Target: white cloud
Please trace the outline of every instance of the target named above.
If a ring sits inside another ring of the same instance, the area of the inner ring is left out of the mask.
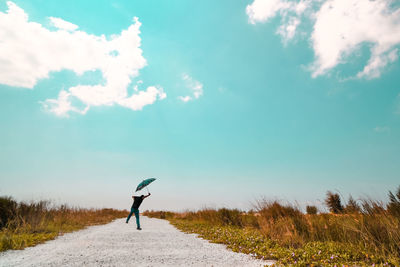
[[[156,87],[154,86],[149,86],[146,91],[139,91],[139,93],[131,96],[127,98],[123,98],[118,101],[118,104],[125,107],[129,108],[133,110],[141,110],[144,106],[152,104],[158,99],[161,100],[165,98],[166,98],[166,94],[164,93],[163,88]]]
[[[192,97],[190,96],[180,96],[177,98],[184,102],[188,102],[188,101],[192,100]]]
[[[0,12],[0,83],[18,87],[33,88],[40,79],[48,78],[49,73],[66,69],[74,71],[78,76],[88,71],[100,70],[104,79],[102,83],[95,85],[78,85],[61,91],[57,99],[48,99],[42,103],[45,109],[59,116],[67,116],[70,111],[84,114],[90,106],[110,105],[117,104],[136,110],[140,110],[146,105],[152,104],[157,100],[165,99],[166,95],[161,87],[150,86],[144,91],[140,91],[128,97],[127,89],[133,79],[139,75],[139,70],[146,65],[146,60],[142,55],[140,33],[141,24],[138,19],[134,18],[133,24],[119,34],[115,35],[108,39],[104,35],[98,36],[77,30],[79,26],[51,16],[50,20],[54,26],[59,28],[55,31],[50,31],[38,23],[28,21],[28,15],[14,3],[7,1],[8,9],[6,13]],[[79,99],[86,107],[82,112],[72,105],[73,99]]]
[[[203,95],[203,84],[196,80],[195,80],[187,74],[183,74],[182,76],[182,80],[184,81],[186,87],[192,91],[193,97],[189,96],[180,96],[177,98],[184,102],[187,102],[194,99],[198,99],[199,97]]]
[[[246,12],[249,18],[249,22],[253,24],[257,23],[258,22],[265,22],[269,19],[274,17],[275,16],[277,12],[286,10],[291,8],[289,7],[293,4],[286,1],[278,0],[254,0],[254,2],[246,7]]]
[[[246,12],[249,18],[249,22],[252,24],[266,22],[270,19],[274,17],[279,13],[281,16],[281,24],[277,31],[278,34],[282,36],[284,43],[285,44],[296,35],[297,26],[301,23],[301,17],[304,12],[310,7],[311,0],[302,0],[299,2],[280,0],[254,0],[254,2],[246,7]]]
[[[355,51],[364,43],[370,45],[371,49],[371,57],[369,61],[362,71],[357,74],[358,77],[374,78],[379,77],[383,67],[397,59],[397,50],[395,46],[400,44],[400,8],[395,11],[390,11],[389,5],[391,1],[383,0],[378,0],[374,1],[366,0],[330,0],[325,2],[317,13],[313,32],[311,37],[316,58],[312,67],[313,77],[324,74],[339,64],[345,62],[346,57]]]
[[[250,23],[254,24],[258,22],[265,22],[270,19],[276,16],[279,11],[281,15],[285,16],[289,13],[293,13],[297,15],[302,15],[310,5],[312,0],[302,0],[298,2],[297,1],[279,0],[254,0],[254,2],[246,7],[246,12],[249,18]]]
[[[60,18],[50,17],[49,18],[52,24],[53,25],[58,28],[62,30],[71,31],[77,30],[79,27],[76,25],[66,21]]]
[[[83,115],[88,111],[89,107],[90,106],[86,106],[83,110],[80,110],[72,105],[71,102],[71,93],[68,92],[62,89],[59,93],[58,99],[47,99],[46,101],[42,102],[44,109],[55,114],[56,115],[62,117],[69,117],[68,111],[69,112],[75,112],[79,113]]]
[[[301,22],[299,18],[295,17],[291,17],[287,23],[285,24],[283,24],[278,28],[277,33],[281,35],[285,44],[292,39],[295,35],[297,27],[300,23]]]
[[[394,49],[393,49],[388,52],[384,52],[382,53],[376,52],[376,49],[373,49],[371,58],[369,59],[368,64],[364,67],[363,71],[359,72],[357,75],[358,79],[364,77],[368,79],[376,78],[380,76],[383,69],[386,65],[393,62],[397,60],[398,56],[398,49],[396,48]]]
[[[281,24],[276,32],[281,35],[285,44],[295,36],[298,26],[306,15],[313,25],[313,30],[310,37],[316,60],[309,66],[313,77],[326,74],[338,65],[345,63],[349,56],[360,49],[361,45],[368,45],[371,52],[370,58],[362,70],[357,73],[356,77],[369,79],[379,77],[386,66],[398,59],[398,47],[400,43],[400,9],[390,8],[393,1],[383,0],[314,0],[295,2],[286,0],[256,0],[246,8],[250,23],[265,22],[277,15],[281,14]]]

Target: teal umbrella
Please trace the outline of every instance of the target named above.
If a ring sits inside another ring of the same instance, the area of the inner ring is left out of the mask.
[[[137,187],[135,192],[136,192],[142,189],[157,179],[155,178],[150,178],[143,180]]]

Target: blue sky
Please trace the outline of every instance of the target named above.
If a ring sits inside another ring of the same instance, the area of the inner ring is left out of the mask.
[[[176,210],[223,206],[249,208],[254,200],[261,197],[297,201],[301,204],[320,204],[327,190],[339,190],[346,199],[351,192],[355,198],[366,195],[384,200],[388,190],[394,190],[400,183],[400,64],[398,58],[400,43],[400,13],[397,2],[360,0],[298,1],[269,0],[229,1],[37,1],[0,1],[0,195],[11,195],[18,199],[47,199],[87,207],[106,207],[129,208],[132,191],[143,177],[158,177],[150,189],[153,195],[142,208]]]

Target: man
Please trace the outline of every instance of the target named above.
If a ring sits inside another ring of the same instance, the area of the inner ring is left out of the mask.
[[[139,207],[144,199],[150,196],[152,194],[148,193],[148,195],[144,196],[145,195],[137,196],[132,196],[132,197],[134,200],[133,205],[132,203],[131,211],[127,218],[126,223],[128,223],[132,215],[135,214],[137,227],[137,230],[142,230],[140,226],[139,215]]]

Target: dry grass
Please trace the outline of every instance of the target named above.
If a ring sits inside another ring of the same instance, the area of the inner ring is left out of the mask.
[[[28,246],[32,246],[50,239],[52,239],[61,234],[81,229],[87,226],[107,223],[117,218],[126,217],[129,212],[123,211],[111,209],[85,209],[68,207],[67,205],[55,206],[48,201],[42,201],[26,203],[27,202],[17,202],[10,197],[0,197],[0,251],[11,249],[22,249]]]
[[[280,203],[276,201],[259,200],[255,206],[255,211],[249,212],[242,212],[238,210],[222,209],[217,210],[211,209],[205,209],[195,212],[173,213],[169,212],[163,217],[172,220],[198,222],[206,223],[210,225],[233,226],[239,229],[253,229],[257,231],[264,237],[282,247],[291,248],[304,248],[316,242],[330,244],[334,243],[343,245],[348,250],[348,254],[357,255],[363,254],[366,259],[373,258],[372,262],[381,263],[390,262],[398,267],[400,263],[400,187],[395,195],[390,192],[388,204],[368,199],[359,200],[360,204],[356,203],[352,197],[346,205],[342,206],[337,195],[328,192],[326,202],[332,213],[305,214],[293,205]],[[147,216],[160,218],[157,212],[144,212]],[[337,206],[341,208],[331,208]]]
[[[261,232],[266,236],[284,246],[298,247],[303,246],[310,242],[338,242],[348,244],[368,253],[383,258],[400,258],[400,218],[395,216],[386,210],[381,203],[370,201],[363,201],[364,208],[361,212],[353,213],[306,215],[292,207],[283,206],[276,202],[270,203],[265,203],[265,207],[260,210],[261,215],[259,221]]]

